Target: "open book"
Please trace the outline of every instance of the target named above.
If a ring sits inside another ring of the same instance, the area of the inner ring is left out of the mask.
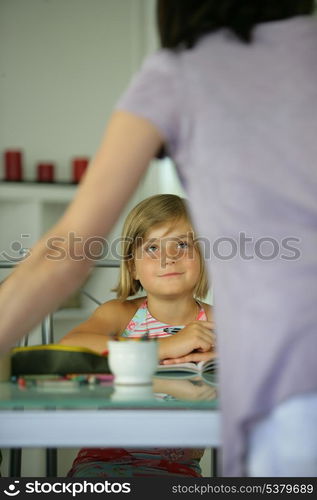
[[[209,360],[197,362],[178,363],[166,365],[160,364],[158,365],[156,375],[166,374],[167,375],[172,375],[177,374],[185,376],[199,375],[202,376],[208,373],[214,373],[216,369],[217,365],[217,359],[211,359]]]

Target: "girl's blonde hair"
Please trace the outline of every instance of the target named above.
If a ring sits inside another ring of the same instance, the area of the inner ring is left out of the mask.
[[[120,276],[118,284],[112,291],[116,292],[118,299],[125,300],[127,297],[135,295],[142,287],[140,281],[133,278],[133,272],[134,256],[136,248],[140,245],[146,235],[154,226],[169,222],[174,222],[184,219],[193,229],[193,225],[189,215],[185,200],[177,195],[171,194],[159,194],[147,198],[140,202],[131,210],[126,219],[122,230]],[[200,274],[199,279],[194,291],[194,297],[202,299],[208,294],[208,283],[205,263],[198,242],[194,239],[194,245],[198,252],[200,261]]]

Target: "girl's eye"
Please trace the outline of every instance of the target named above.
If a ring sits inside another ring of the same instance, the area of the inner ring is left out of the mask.
[[[182,249],[185,249],[189,247],[189,246],[188,242],[183,241],[179,241],[181,242],[178,242],[178,247]]]
[[[154,253],[158,250],[158,246],[156,245],[148,245],[150,246],[146,247],[146,251],[149,253]]]

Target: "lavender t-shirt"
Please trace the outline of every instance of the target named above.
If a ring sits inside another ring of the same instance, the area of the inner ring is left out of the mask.
[[[317,24],[314,18],[305,16],[288,20],[261,24],[256,28],[252,45],[244,44],[224,30],[203,37],[194,49],[177,52],[162,50],[148,58],[117,105],[117,109],[123,109],[150,120],[165,138],[169,154],[174,160],[190,201],[195,223],[204,241],[206,257],[209,264],[215,297],[215,316],[219,341],[220,361],[220,395],[222,412],[224,476],[244,475],[243,465],[246,448],[246,434],[253,421],[290,396],[317,389],[317,64]]]

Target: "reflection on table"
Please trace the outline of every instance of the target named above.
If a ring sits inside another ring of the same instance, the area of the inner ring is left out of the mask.
[[[142,407],[156,408],[161,407],[184,407],[201,409],[208,408],[217,408],[217,384],[214,376],[207,382],[198,376],[194,376],[183,378],[176,376],[165,376],[154,377],[152,385],[114,385],[111,377],[98,383],[88,384],[82,384],[76,380],[67,382],[39,376],[35,377],[25,377],[26,383],[22,386],[16,383],[0,383],[0,410],[21,407],[25,409],[54,407],[55,408],[111,408],[126,406],[131,407],[131,402],[135,408]]]

